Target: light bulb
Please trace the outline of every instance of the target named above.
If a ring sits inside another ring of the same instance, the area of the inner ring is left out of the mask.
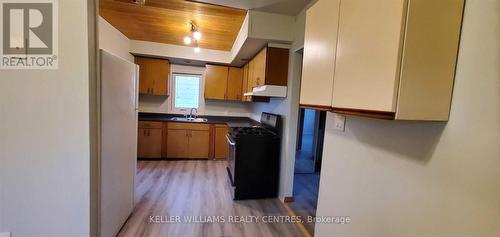
[[[199,40],[200,40],[202,35],[201,32],[197,31],[194,31],[193,34],[194,39]]]
[[[202,50],[198,47],[195,47],[194,50],[195,53],[198,53]]]
[[[186,45],[190,45],[192,41],[191,37],[187,36],[185,37],[184,38],[184,42]]]

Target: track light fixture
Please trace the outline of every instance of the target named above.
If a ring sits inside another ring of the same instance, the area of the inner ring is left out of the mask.
[[[146,0],[133,0],[134,3],[140,5],[144,6],[146,4]]]
[[[191,45],[194,41],[194,51],[198,54],[201,50],[199,46],[198,41],[201,39],[202,35],[197,26],[193,21],[190,21],[191,30],[190,28],[191,35],[185,36],[184,39],[184,43],[187,45]]]

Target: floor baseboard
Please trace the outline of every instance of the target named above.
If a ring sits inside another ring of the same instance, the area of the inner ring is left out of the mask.
[[[288,203],[296,201],[295,200],[293,196],[286,196],[288,197],[284,197],[284,203]]]

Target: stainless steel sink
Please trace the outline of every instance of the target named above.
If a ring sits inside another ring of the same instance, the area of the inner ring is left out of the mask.
[[[200,118],[184,117],[175,117],[170,119],[173,121],[186,122],[206,122],[209,121],[205,118]]]

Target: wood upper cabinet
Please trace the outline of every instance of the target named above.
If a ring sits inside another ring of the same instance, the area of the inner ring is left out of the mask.
[[[252,92],[253,88],[264,85],[287,86],[288,74],[289,50],[284,48],[265,47],[243,67],[243,93]],[[270,98],[262,97],[243,96],[242,101],[252,102],[250,101],[264,102],[268,102]]]
[[[210,149],[210,130],[208,124],[177,123],[168,123],[168,137],[166,142],[167,158],[208,158]]]
[[[137,156],[140,158],[162,158],[162,135],[163,137],[162,122],[140,122],[138,132],[138,152]]]
[[[251,59],[248,63],[248,69],[247,88],[246,92],[251,92],[253,88],[256,84],[254,74],[254,67],[255,63],[254,59]]]
[[[205,99],[230,100],[235,100],[240,101],[242,98],[243,72],[242,68],[224,66],[212,65],[207,65],[205,73]]]
[[[322,4],[334,4],[329,0],[319,0],[316,4],[308,14],[306,22],[306,37],[304,59],[304,76],[301,103],[305,108],[308,104],[320,107],[328,106],[326,100],[331,92],[330,110],[340,113],[390,119],[409,120],[426,120],[443,121],[448,120],[452,92],[464,0],[444,1],[422,0],[417,1],[399,0],[347,0],[340,3],[338,29],[335,57],[329,56],[325,59],[330,64],[335,63],[334,69],[325,67],[329,72],[324,75],[325,79],[312,79],[312,72],[319,71],[313,55],[322,55],[307,45],[315,45],[315,38],[334,44],[334,40],[321,34],[321,29],[307,22],[319,19],[332,19],[322,15]],[[333,88],[330,75],[333,69]],[[317,93],[317,97],[313,94],[315,90],[322,91]]]
[[[226,100],[238,100],[238,101],[242,99],[242,95],[243,73],[243,69],[241,68],[233,67],[229,67],[228,75],[227,84]]]
[[[300,98],[300,104],[303,106],[314,106],[314,108],[324,110],[330,110],[332,103],[332,96],[337,39],[338,23],[338,16],[340,4],[340,0],[319,0],[306,11],[306,21],[303,60],[303,65]],[[329,19],[329,24],[324,24],[325,19]]]
[[[228,78],[229,70],[227,66],[210,65],[206,65],[205,78],[205,91],[204,93],[205,99],[215,99],[224,100],[226,97],[226,93]]]
[[[135,57],[135,63],[139,65],[139,93],[144,94],[164,96],[168,96],[168,82],[170,71],[170,64],[168,60],[162,59],[142,57]]]
[[[267,47],[261,50],[253,59],[252,75],[253,87],[257,87],[263,85],[264,85],[266,78],[266,68],[267,50],[268,52]]]
[[[250,61],[249,66],[249,78],[248,80],[251,86],[249,92],[254,87],[265,85],[287,86],[288,76],[289,49],[281,48],[269,47],[265,47]]]
[[[225,159],[227,158],[228,150],[228,143],[226,137],[227,132],[228,134],[228,127],[225,125],[215,125],[214,148],[214,158],[217,159]]]
[[[250,102],[251,101],[251,97],[249,96],[244,96],[244,92],[245,94],[248,90],[249,92],[249,80],[248,82],[249,76],[249,65],[248,63],[244,65],[243,70],[242,92],[241,90],[242,97],[242,101]]]

